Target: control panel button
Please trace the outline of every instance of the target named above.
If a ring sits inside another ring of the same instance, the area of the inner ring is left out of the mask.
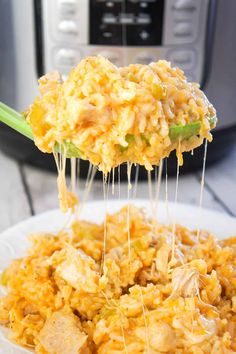
[[[188,37],[192,36],[193,32],[193,29],[191,23],[187,22],[180,22],[176,24],[175,25],[173,31],[174,35],[178,37]]]
[[[58,26],[58,30],[63,33],[66,34],[70,34],[77,35],[79,31],[78,28],[77,23],[71,20],[64,20],[60,22],[59,22]]]
[[[114,6],[114,2],[110,1],[106,1],[105,5],[110,8],[113,8]]]
[[[194,0],[177,0],[175,4],[173,6],[174,9],[177,10],[191,11],[195,11],[196,9],[196,1]]]
[[[151,53],[147,52],[141,52],[137,54],[135,58],[135,62],[137,63],[146,65],[156,60],[155,59],[155,58]]]
[[[59,0],[59,8],[61,15],[72,15],[76,13],[77,11],[77,1],[75,0]]]
[[[179,45],[193,43],[197,41],[201,37],[201,41],[205,41],[202,36],[206,35],[207,14],[208,8],[209,0],[168,0],[166,2],[164,23],[163,38],[163,45]]]
[[[194,67],[194,66],[196,59],[196,55],[194,51],[194,50],[187,49],[185,50],[174,50],[169,53],[168,58],[172,63],[172,65],[177,66],[184,70],[189,70]]]
[[[113,34],[111,33],[113,32],[109,32],[107,31],[108,32],[103,32],[102,34],[104,38],[111,38]]]
[[[56,63],[57,66],[65,66],[72,67],[76,65],[81,58],[80,52],[77,50],[66,48],[62,48],[58,50],[55,55]]]
[[[143,1],[143,2],[140,3],[140,7],[143,8],[147,8],[148,6],[148,4],[147,3]]]
[[[139,33],[140,38],[144,41],[148,39],[150,35],[149,34],[147,31],[143,30]]]
[[[102,19],[102,22],[105,24],[116,24],[117,22],[117,18],[112,14],[105,14]]]
[[[130,25],[134,24],[135,20],[135,19],[134,15],[130,14],[121,14],[119,18],[119,23],[124,24]]]
[[[151,17],[147,14],[141,14],[137,17],[136,22],[139,24],[145,25],[149,25],[151,22]]]

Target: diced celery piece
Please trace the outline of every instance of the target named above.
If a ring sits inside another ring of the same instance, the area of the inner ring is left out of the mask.
[[[71,142],[64,142],[64,143],[66,150],[66,155],[68,158],[75,157],[79,158],[82,157],[82,154],[80,150]],[[57,143],[55,148],[58,153],[60,150],[60,145],[58,144]]]
[[[216,125],[217,119],[215,115],[213,117],[212,115],[209,119],[210,125],[212,127]]]
[[[169,136],[172,142],[173,141],[188,139],[193,136],[196,135],[198,135],[200,130],[200,121],[196,121],[198,122],[193,122],[184,126],[182,125],[174,125],[170,127],[169,132]]]
[[[150,146],[150,143],[146,135],[142,133],[141,134],[141,139],[146,142],[147,146]]]
[[[171,140],[171,141],[184,140],[188,139],[193,136],[196,135],[198,135],[200,131],[201,123],[200,121],[195,121],[197,122],[193,122],[186,125],[174,125],[170,127],[169,132],[169,136]],[[210,126],[213,127],[215,126],[217,120],[216,116],[210,116],[209,119]]]
[[[129,147],[129,143],[130,144],[135,141],[135,138],[133,134],[127,134],[125,138],[125,139],[128,144],[128,146],[120,146],[120,148],[121,152],[122,152],[126,151]]]
[[[133,134],[127,134],[125,138],[125,139],[127,143],[131,143],[135,141],[135,138]]]

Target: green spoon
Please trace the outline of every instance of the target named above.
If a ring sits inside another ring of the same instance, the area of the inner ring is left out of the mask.
[[[23,115],[17,112],[13,109],[1,102],[0,103],[0,121],[4,123],[15,130],[28,138],[32,140],[34,140],[32,130],[30,126],[26,121]]]
[[[34,140],[34,138],[32,130],[30,126],[26,121],[24,116],[8,106],[1,102],[0,103],[0,122],[2,122],[12,128],[16,131],[28,138],[32,140]],[[79,150],[73,143],[69,142],[70,143],[65,143],[68,157],[81,157],[82,154]],[[59,144],[56,144],[55,150],[58,152],[62,151],[62,150]]]
[[[23,135],[32,140],[34,140],[33,132],[30,126],[25,119],[24,116],[8,106],[0,102],[0,121],[12,128]],[[200,121],[196,121],[185,125],[172,125],[169,130],[169,136],[172,142],[189,139],[191,137],[199,134],[201,125]],[[70,142],[65,142],[68,157],[81,157],[81,152],[74,144]],[[214,116],[209,118],[210,126],[213,128],[216,122],[216,117]],[[59,143],[56,147],[56,151],[60,152],[60,146]]]

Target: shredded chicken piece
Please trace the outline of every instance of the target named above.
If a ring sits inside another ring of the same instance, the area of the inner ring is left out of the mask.
[[[150,346],[153,350],[158,351],[162,353],[166,353],[174,350],[176,346],[176,338],[175,333],[171,327],[167,324],[163,322],[159,322],[153,324],[148,327],[148,334],[150,345]],[[145,332],[143,328],[138,328],[136,331],[136,335],[143,339],[143,341],[145,340],[144,335]]]
[[[197,295],[199,290],[199,273],[197,269],[181,268],[175,268],[173,272],[172,277],[172,281],[173,293],[171,294],[175,295],[177,294],[184,297],[189,297]]]
[[[46,351],[51,354],[79,354],[77,353],[85,354],[87,339],[87,335],[82,331],[79,319],[69,310],[61,310],[53,313],[51,317],[46,321],[44,326],[40,332],[38,337],[41,344]]]
[[[76,249],[72,247],[68,247],[65,254],[62,255],[62,259],[66,258],[57,266],[56,271],[58,275],[73,287],[79,291],[83,292],[96,293],[99,288],[99,278],[100,280],[99,274],[96,270],[96,264],[93,259],[81,251]],[[56,259],[60,258],[60,254],[58,254]],[[63,253],[65,251],[60,251]]]
[[[163,244],[159,250],[158,250],[156,255],[155,262],[156,269],[164,275],[166,275],[168,271],[168,265],[169,257],[171,250],[171,246],[167,244]]]

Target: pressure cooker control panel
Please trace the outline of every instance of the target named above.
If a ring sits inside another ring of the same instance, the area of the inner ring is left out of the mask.
[[[90,6],[89,29],[89,40],[91,44],[98,45],[140,46],[153,45],[161,45],[162,41],[162,36],[164,0],[154,1],[138,1],[134,0],[106,1],[90,0]]]
[[[205,45],[207,37],[208,28],[207,24],[209,19],[212,0],[76,0],[42,0],[42,12],[44,67],[44,72],[57,69],[66,77],[71,68],[75,65],[85,56],[101,54],[105,56],[117,65],[124,65],[135,62],[147,64],[152,61],[163,59],[169,60],[175,65],[183,69],[190,80],[202,82],[205,59]]]

